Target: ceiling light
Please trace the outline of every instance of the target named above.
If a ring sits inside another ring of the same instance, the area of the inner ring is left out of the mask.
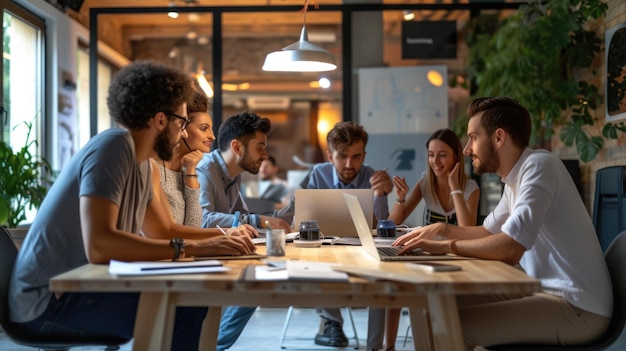
[[[325,77],[323,77],[319,79],[319,83],[320,87],[326,89],[330,87],[331,85],[331,83],[329,79]]]
[[[427,78],[430,83],[435,86],[438,87],[442,86],[443,82],[443,77],[439,71],[433,70],[429,70],[427,73]]]
[[[223,83],[222,86],[222,90],[227,91],[237,91],[238,89],[238,88],[237,84],[229,83]]]
[[[197,32],[196,32],[192,30],[190,31],[186,34],[187,39],[192,40],[196,39],[198,36]]]
[[[299,41],[298,41],[283,48],[279,51],[272,52],[267,54],[262,70],[267,71],[300,72],[315,72],[330,71],[337,68],[333,56],[327,51],[309,42],[306,27],[306,6],[304,12],[304,22]]]
[[[191,22],[198,22],[200,19],[200,15],[197,13],[193,12],[188,14],[188,20]]]
[[[169,11],[167,14],[169,17],[174,19],[178,18],[179,15],[178,12],[174,11]],[[170,7],[174,7],[176,6],[174,2],[172,1],[171,0],[168,6]]]
[[[407,10],[403,10],[403,19],[406,21],[410,21],[414,19],[415,18],[415,14],[411,11]]]
[[[214,92],[210,84],[206,78],[204,74],[204,72],[196,74],[196,79],[200,87],[205,93],[209,98],[213,98],[214,94]]]

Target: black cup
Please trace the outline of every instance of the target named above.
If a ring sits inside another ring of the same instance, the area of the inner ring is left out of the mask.
[[[299,240],[308,241],[313,241],[320,240],[320,231],[319,226],[316,220],[308,220],[304,221],[301,221],[299,229]]]
[[[395,223],[391,220],[380,220],[378,221],[377,230],[377,236],[380,237],[390,238],[396,236],[396,227]]]

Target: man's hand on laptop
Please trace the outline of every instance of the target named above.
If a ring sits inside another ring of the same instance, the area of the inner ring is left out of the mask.
[[[397,246],[402,246],[407,244],[407,243],[416,239],[424,240],[425,239],[433,239],[437,237],[445,237],[445,233],[447,230],[447,223],[436,223],[429,225],[415,228],[415,229],[397,238],[392,245]]]
[[[440,240],[418,239],[412,239],[405,243],[402,248],[398,253],[398,255],[402,255],[406,254],[415,249],[421,249],[433,255],[444,255],[450,252],[450,240]]]
[[[261,221],[262,225],[265,225],[266,221],[269,223],[269,227],[272,229],[284,229],[286,233],[292,232],[293,231],[290,224],[285,221],[285,220],[278,218],[266,216],[260,216]]]
[[[227,234],[231,236],[247,236],[251,238],[254,238],[259,236],[259,234],[257,230],[252,226],[248,224],[244,224],[237,227],[230,228],[227,230]]]

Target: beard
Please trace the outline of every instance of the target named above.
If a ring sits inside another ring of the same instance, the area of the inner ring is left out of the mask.
[[[356,169],[352,168],[343,168],[341,172],[337,172],[340,179],[344,184],[347,184],[353,181],[356,177],[358,173]]]
[[[475,165],[473,161],[474,173],[478,175],[482,175],[486,173],[496,173],[500,165],[499,158],[492,141],[490,141],[486,144],[487,146],[485,152],[486,153],[485,157],[480,157],[473,155],[478,159],[479,163]]]
[[[171,145],[169,132],[166,127],[157,137],[154,144],[153,149],[157,152],[157,156],[162,160],[167,161],[171,160],[173,154],[173,150],[175,148]]]
[[[260,166],[260,162],[253,160],[249,155],[246,149],[244,149],[241,160],[238,163],[239,167],[252,174],[256,174],[259,172]]]

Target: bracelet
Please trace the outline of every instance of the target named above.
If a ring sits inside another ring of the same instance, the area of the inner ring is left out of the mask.
[[[452,254],[457,255],[458,255],[457,247],[456,246],[456,241],[459,239],[452,239],[450,242],[450,250]]]
[[[198,175],[196,174],[185,174],[185,177],[198,178]]]
[[[462,190],[454,190],[450,192],[450,195],[461,194],[462,196],[463,192]]]
[[[400,199],[396,199],[396,202],[401,204],[405,203],[406,200],[405,199],[401,200]]]

